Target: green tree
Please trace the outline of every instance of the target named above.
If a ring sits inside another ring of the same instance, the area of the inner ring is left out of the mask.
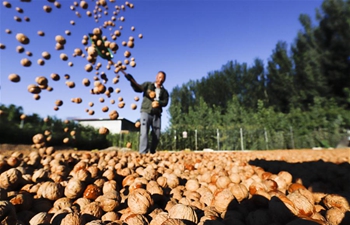
[[[345,104],[349,110],[350,105],[347,99],[349,96],[346,88],[350,87],[350,31],[350,0],[326,0],[321,4],[322,11],[317,13],[317,19],[319,22],[319,27],[315,31],[315,36],[319,47],[322,52],[321,63],[322,74],[328,79],[328,85],[331,90],[329,98],[334,97],[339,104]]]
[[[288,112],[290,103],[292,96],[296,94],[294,86],[293,68],[292,67],[293,63],[288,54],[287,45],[285,42],[278,42],[274,50],[268,63],[267,70],[268,70],[267,77],[267,86],[268,102],[269,106],[274,106],[278,110],[284,112]]]
[[[321,65],[322,52],[318,46],[317,42],[314,35],[315,28],[312,25],[310,17],[307,15],[301,15],[299,19],[301,23],[304,28],[304,31],[299,31],[298,35],[292,48],[295,71],[295,77],[294,84],[296,88],[296,95],[292,96],[292,103],[296,106],[302,107],[303,109],[307,109],[308,105],[313,102],[314,97],[319,97],[328,95],[330,91],[328,86],[327,79],[322,72]]]

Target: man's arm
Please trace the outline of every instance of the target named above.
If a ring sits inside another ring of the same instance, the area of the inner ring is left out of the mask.
[[[169,99],[169,94],[167,90],[165,88],[164,91],[163,95],[161,99],[159,99],[159,104],[162,108],[163,107],[167,106]]]
[[[135,80],[132,76],[132,75],[127,73],[123,70],[120,71],[124,74],[124,75],[126,78],[130,83],[135,92],[143,92],[143,87],[135,81]]]

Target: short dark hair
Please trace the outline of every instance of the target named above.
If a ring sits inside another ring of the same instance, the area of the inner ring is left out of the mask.
[[[164,79],[166,79],[166,73],[164,71],[160,71],[157,73],[162,73],[164,75]]]

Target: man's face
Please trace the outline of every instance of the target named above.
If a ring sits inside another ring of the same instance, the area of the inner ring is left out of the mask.
[[[159,72],[156,76],[156,83],[159,87],[160,86],[164,83],[165,79],[165,77],[163,73]]]

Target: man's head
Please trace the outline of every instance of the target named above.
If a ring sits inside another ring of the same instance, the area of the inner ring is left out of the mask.
[[[166,73],[162,71],[159,71],[156,76],[156,80],[155,82],[159,87],[162,86],[162,85],[165,81],[166,77]]]

